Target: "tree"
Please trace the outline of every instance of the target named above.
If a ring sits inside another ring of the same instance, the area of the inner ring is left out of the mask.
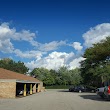
[[[56,71],[52,69],[51,68],[50,73],[54,80],[54,85],[59,85],[60,83],[61,82],[57,80],[60,80],[58,79],[58,75],[57,71]]]
[[[47,86],[49,86],[55,84],[55,81],[53,77],[50,73],[51,72],[49,72],[45,74],[45,78],[43,79],[43,83]]]
[[[82,80],[81,73],[79,68],[77,68],[69,71],[70,73],[70,85],[77,85],[81,84]]]
[[[3,58],[5,59],[0,60],[0,67],[5,69],[9,70],[23,74],[26,74],[27,73],[29,69],[25,66],[23,62],[20,61],[16,62],[11,59],[7,58]]]
[[[30,73],[31,75],[32,76],[33,76],[37,78],[42,81],[43,81],[44,85],[51,85],[55,84],[55,81],[49,70],[45,68],[36,68]]]
[[[67,68],[65,67],[61,67],[58,71],[58,77],[60,78],[57,78],[60,84],[64,85],[68,85],[69,83],[68,79],[69,81],[69,72]]]
[[[14,64],[16,65],[15,68],[16,72],[23,73],[21,74],[26,74],[27,73],[29,69],[27,68],[23,62],[19,61],[18,62]]]
[[[33,76],[39,79],[40,80],[41,80],[45,83],[43,84],[47,86],[54,85],[76,85],[80,84],[80,83],[82,80],[80,73],[80,70],[78,68],[74,70],[69,70],[65,67],[60,67],[58,71],[52,70],[53,69],[49,70],[44,68],[36,68],[30,73],[32,77]]]
[[[94,46],[87,49],[86,50],[83,56],[85,58],[87,58],[85,60],[81,62],[81,74],[84,80],[84,83],[91,85],[99,86],[97,85],[101,84],[99,83],[105,80],[110,77],[110,74],[108,70],[109,70],[110,65],[109,61],[110,63],[110,59],[108,59],[110,55],[110,37],[107,37],[106,40],[102,40],[102,41],[98,43],[93,45]]]

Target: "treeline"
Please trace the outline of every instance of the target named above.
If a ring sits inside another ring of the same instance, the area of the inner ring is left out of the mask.
[[[65,67],[60,67],[58,71],[45,69],[46,68],[36,68],[30,73],[32,77],[33,76],[43,81],[44,85],[48,86],[55,85],[76,85],[80,84],[82,80],[80,70],[77,68],[73,70],[69,70]]]

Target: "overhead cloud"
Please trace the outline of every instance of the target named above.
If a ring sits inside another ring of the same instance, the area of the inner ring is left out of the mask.
[[[106,37],[110,36],[110,23],[103,23],[101,24],[100,24],[92,28],[90,28],[90,30],[83,34],[83,37],[85,41],[84,45],[87,47],[91,47],[93,43],[94,44],[97,43],[104,39],[106,39]]]
[[[80,57],[73,59],[72,62],[71,61],[68,68],[71,70],[72,69],[76,69],[74,68],[80,67],[80,62],[86,59],[82,57]]]
[[[58,47],[66,45],[66,41],[59,41],[61,42],[55,41],[51,41],[53,42],[42,44],[40,45],[39,50],[44,51],[49,51],[58,49]]]
[[[1,39],[0,40],[0,51],[4,53],[12,53],[14,49],[13,45],[10,41],[10,39],[3,39],[5,40]]]
[[[0,38],[10,38],[14,40],[20,40],[29,41],[27,42],[33,41],[35,37],[35,33],[32,33],[28,30],[22,30],[19,32],[17,32],[15,28],[11,28],[9,27],[9,23],[2,23],[0,26]]]
[[[37,51],[31,50],[33,51],[26,51],[22,52],[21,50],[17,49],[13,52],[16,54],[16,55],[22,58],[34,58],[38,60],[42,58],[41,57],[44,55],[42,54],[46,54],[46,52]]]
[[[43,68],[58,70],[60,67],[65,66],[69,69],[73,69],[77,67],[79,67],[80,63],[79,65],[79,62],[84,59],[82,57],[76,58],[75,57],[74,53],[73,52],[69,53],[63,52],[55,52],[57,51],[53,52],[46,57],[42,58],[43,59],[33,61],[26,63],[26,66],[30,68],[31,70],[38,67],[45,67]]]
[[[69,46],[71,46],[76,50],[80,51],[81,50],[83,49],[83,45],[82,47],[80,42],[72,42],[74,43]]]
[[[12,43],[10,42],[10,38],[11,36],[10,35],[14,32],[8,28],[8,24],[7,23],[3,23],[0,27],[0,51],[6,53],[11,53],[12,52],[14,48]]]
[[[33,57],[39,52],[35,52],[37,53],[35,54],[33,50],[29,51],[31,52],[26,52],[24,53],[20,50],[15,48],[11,41],[12,40],[17,41],[15,42],[20,41],[24,41],[29,42],[34,48],[35,46],[34,50],[35,49],[43,52],[40,53],[45,52],[46,52],[58,49],[61,46],[66,45],[66,41],[54,41],[47,43],[43,44],[38,42],[35,40],[34,39],[36,38],[36,34],[31,32],[29,31],[31,30],[24,30],[24,29],[20,31],[18,31],[14,28],[11,28],[9,25],[9,23],[2,23],[0,26],[0,48],[1,52],[10,53],[15,53],[17,56],[25,58],[29,58]]]
[[[29,30],[23,30],[19,32],[17,32],[15,28],[10,28],[8,23],[2,23],[0,26],[0,49],[3,53],[4,52],[8,53],[13,52],[14,48],[13,44],[12,44],[11,40],[18,40],[16,41],[21,40],[26,41],[31,43],[32,45],[37,46],[38,44],[38,43],[34,41],[35,34],[30,32]]]

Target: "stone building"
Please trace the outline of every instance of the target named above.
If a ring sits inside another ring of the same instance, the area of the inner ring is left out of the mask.
[[[37,92],[40,92],[42,90],[43,86],[43,82],[38,80],[38,79],[22,74],[18,73],[8,70],[1,68],[0,69],[0,98],[14,98],[19,95],[27,96],[25,95],[29,94],[33,94]]]

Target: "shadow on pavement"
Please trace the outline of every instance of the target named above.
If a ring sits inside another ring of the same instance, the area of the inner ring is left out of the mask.
[[[110,100],[106,99],[103,99],[99,97],[96,95],[78,95],[84,99],[88,99],[96,101],[105,101],[103,102],[108,101]]]
[[[69,90],[65,89],[63,90],[58,90],[58,92],[69,92]]]

